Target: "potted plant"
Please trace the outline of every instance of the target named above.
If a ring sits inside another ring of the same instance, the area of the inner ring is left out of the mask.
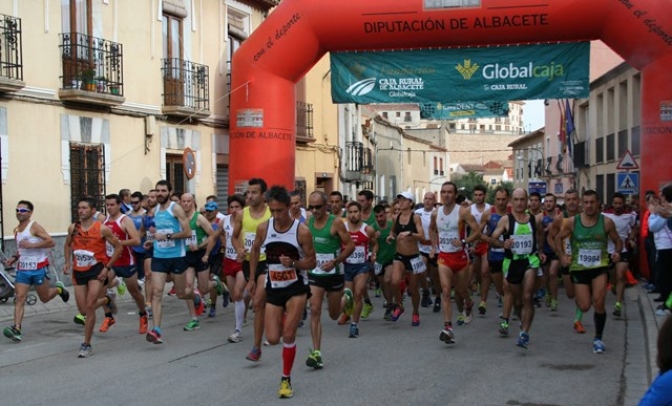
[[[108,84],[109,92],[111,94],[115,95],[119,95],[120,93],[120,89],[119,85],[115,83],[116,84]]]
[[[103,76],[99,76],[97,77],[96,78],[96,88],[97,92],[101,93],[105,92],[105,90],[107,86],[107,81],[105,77]]]
[[[96,85],[94,81],[95,73],[94,69],[90,68],[89,68],[82,70],[82,82],[83,90],[92,91],[96,91]]]

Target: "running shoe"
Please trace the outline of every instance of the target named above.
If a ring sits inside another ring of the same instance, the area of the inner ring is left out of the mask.
[[[78,315],[75,315],[73,320],[75,324],[85,325],[86,321],[86,316],[80,313],[76,314]]]
[[[198,320],[194,319],[193,319],[189,321],[183,329],[185,331],[192,331],[198,329],[200,329],[200,325]]]
[[[358,326],[354,324],[352,324],[350,325],[349,336],[351,338],[357,338],[359,334]]]
[[[56,289],[57,287],[59,293],[58,294],[61,298],[63,302],[67,303],[69,299],[70,295],[68,291],[68,290],[65,289],[65,286],[63,282],[59,281],[56,284]]]
[[[162,344],[163,342],[161,333],[156,329],[158,328],[154,328],[154,329],[147,333],[146,336],[146,341],[156,344]]]
[[[473,301],[469,301],[468,304],[465,304],[465,314],[464,318],[465,324],[469,324],[472,320],[473,316],[472,318]]]
[[[614,317],[620,318],[622,314],[622,306],[621,302],[616,302],[615,307],[613,313],[612,313]]]
[[[364,303],[363,308],[361,314],[361,318],[363,319],[367,319],[374,309],[374,307],[373,305],[368,303]]]
[[[420,318],[418,314],[414,314],[412,317],[412,323],[411,325],[415,327],[420,325]]]
[[[586,331],[581,322],[581,321],[576,320],[578,321],[574,321],[574,325],[573,327],[575,332],[579,334],[585,334]]]
[[[498,296],[498,307],[501,307],[499,308],[503,307],[503,300],[501,296]]]
[[[148,315],[146,314],[139,317],[139,334],[146,334],[148,330]]]
[[[593,342],[593,352],[596,354],[603,354],[606,350],[606,348],[604,344],[601,340],[596,338]]]
[[[205,309],[205,304],[201,297],[200,293],[196,290],[194,293],[193,304],[194,302],[196,316],[201,316],[203,313]]]
[[[255,346],[253,346],[251,350],[246,357],[246,359],[250,361],[257,362],[260,360],[261,354],[261,349]]]
[[[659,316],[667,316],[671,314],[672,314],[672,312],[668,309],[663,306],[663,307],[658,308],[655,312],[656,315]]]
[[[226,284],[222,284],[223,288],[222,297],[223,302],[222,303],[222,307],[224,308],[228,307],[229,303],[231,302],[231,298],[230,293]]]
[[[465,318],[464,314],[460,313],[457,317],[457,318],[456,322],[458,326],[461,326],[465,324]]]
[[[169,296],[175,296],[176,294],[176,290],[174,285],[173,285],[167,294]]]
[[[441,311],[441,297],[439,296],[438,295],[435,299],[433,308],[433,312],[436,313],[437,313]]]
[[[208,318],[214,318],[216,315],[216,310],[215,306],[211,306],[209,310]]]
[[[339,324],[337,325],[345,325],[350,319],[350,315],[349,317],[346,313],[342,313],[337,323]]]
[[[502,320],[499,327],[499,332],[502,337],[504,337],[508,336],[509,324],[507,321]]]
[[[378,298],[382,296],[382,292],[381,288],[376,288],[375,293],[375,297]]]
[[[117,287],[117,291],[118,295],[122,296],[126,293],[127,289],[127,288],[126,284],[122,278],[119,278],[119,281]]]
[[[292,398],[293,396],[293,390],[291,384],[290,378],[288,377],[282,377],[279,392],[278,391],[279,398]]]
[[[391,321],[392,313],[392,308],[388,306],[385,311],[384,316],[384,320],[389,321]]]
[[[231,343],[238,343],[242,341],[242,336],[240,331],[239,330],[235,330],[228,338],[228,341]]]
[[[215,275],[213,275],[213,280],[215,283],[215,290],[218,296],[223,294],[225,287],[225,286],[221,281],[219,277]]]
[[[306,365],[309,367],[316,369],[321,369],[323,366],[323,364],[321,356],[321,352],[318,350],[311,350],[311,352],[306,361]]]
[[[92,349],[91,345],[86,343],[82,343],[80,347],[80,350],[78,354],[78,358],[87,358],[91,355],[92,351]]]
[[[7,327],[3,330],[3,335],[8,338],[15,342],[20,342],[22,339],[21,334],[21,330],[19,329],[14,325],[15,326]]]
[[[452,327],[444,327],[440,334],[440,341],[441,341],[447,344],[454,344],[455,342],[455,336]]]
[[[355,306],[352,292],[349,288],[345,288],[344,291],[343,295],[346,297],[346,301],[344,309],[345,314],[349,316],[353,315]]]
[[[485,316],[487,310],[485,301],[481,301],[479,304],[478,309],[479,315],[484,316]]]
[[[432,304],[432,300],[430,296],[429,297],[429,292],[425,291],[422,296],[421,302],[421,306],[427,308],[425,307],[430,307]]]
[[[109,317],[105,317],[100,327],[99,332],[104,333],[108,331],[110,327],[114,326],[116,324],[116,320],[113,318]]]
[[[550,310],[556,312],[558,308],[558,300],[556,299],[551,299],[550,304]]]
[[[518,339],[517,346],[522,348],[527,349],[529,341],[529,336],[527,333],[523,332],[521,332]]]
[[[390,320],[394,322],[398,321],[404,313],[404,308],[401,306],[397,305],[393,311],[392,315]]]

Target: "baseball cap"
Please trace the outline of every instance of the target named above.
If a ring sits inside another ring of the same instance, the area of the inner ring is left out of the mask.
[[[212,201],[205,203],[205,210],[208,211],[214,211],[218,210],[218,206],[217,202]]]
[[[403,198],[407,199],[411,201],[414,201],[414,196],[409,191],[405,191],[398,194],[397,193],[397,198]]]

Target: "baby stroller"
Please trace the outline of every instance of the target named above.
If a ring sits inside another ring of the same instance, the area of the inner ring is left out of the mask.
[[[0,256],[1,263],[0,264],[0,303],[6,303],[10,298],[14,298],[14,303],[16,302],[14,281],[16,276],[14,268],[6,268],[3,264],[7,261],[3,252]],[[26,304],[33,305],[37,302],[37,297],[33,293],[29,293],[26,298]]]

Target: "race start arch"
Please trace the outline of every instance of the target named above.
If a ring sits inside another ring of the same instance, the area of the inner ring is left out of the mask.
[[[660,183],[672,179],[672,166],[669,162],[669,148],[672,143],[672,114],[668,111],[672,101],[672,16],[668,0],[321,0],[284,0],[233,55],[232,66],[230,140],[230,193],[238,183],[254,177],[263,177],[269,184],[280,184],[293,189],[295,172],[295,84],[325,53],[335,51],[373,50],[495,45],[596,40],[601,40],[642,73],[641,125],[641,190],[658,190]]]

